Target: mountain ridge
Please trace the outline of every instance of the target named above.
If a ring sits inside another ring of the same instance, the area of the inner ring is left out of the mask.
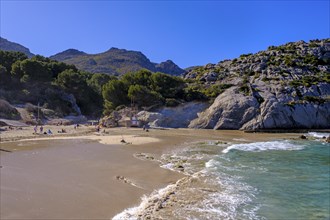
[[[0,50],[9,51],[16,51],[21,52],[25,54],[30,58],[34,56],[36,55],[32,53],[31,53],[29,49],[26,47],[20,44],[13,42],[10,41],[4,38],[0,37]]]
[[[120,49],[112,46],[111,48],[103,52],[91,54],[72,48],[65,50],[49,57],[51,59],[66,63],[75,65],[78,69],[94,73],[104,73],[117,76],[122,75],[128,72],[134,72],[142,69],[146,69],[153,72],[160,72],[176,76],[184,74],[185,70],[182,69],[172,61],[168,60],[158,63],[151,62],[142,52],[124,49]],[[36,55],[31,53],[29,49],[20,44],[8,40],[4,38],[0,37],[0,50],[9,51],[16,51],[24,53],[30,58]]]
[[[100,72],[118,76],[124,74],[128,72],[134,72],[142,69],[146,69],[155,72],[161,72],[166,73],[172,75],[180,75],[186,72],[176,65],[173,61],[169,60],[162,62],[158,64],[150,61],[142,52],[124,49],[120,49],[112,46],[109,50],[99,53],[94,54],[90,54],[74,49],[69,49],[51,56],[50,55],[50,59],[55,59],[55,60],[75,65],[79,69],[87,71],[94,73],[98,73]]]

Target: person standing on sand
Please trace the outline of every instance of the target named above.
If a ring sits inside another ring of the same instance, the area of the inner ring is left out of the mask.
[[[43,131],[43,126],[41,126],[40,128],[40,132],[42,135]]]
[[[34,134],[37,134],[37,130],[38,126],[36,125],[34,128]]]

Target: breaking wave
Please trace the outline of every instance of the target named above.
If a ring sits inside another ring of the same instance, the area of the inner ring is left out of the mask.
[[[228,147],[221,152],[226,153],[227,153],[232,150],[247,151],[257,152],[261,151],[278,150],[300,150],[304,149],[304,146],[297,144],[292,143],[289,141],[271,141],[269,142],[261,142],[242,144],[235,144]]]

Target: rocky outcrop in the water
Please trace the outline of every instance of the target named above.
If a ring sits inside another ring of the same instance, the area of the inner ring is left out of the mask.
[[[233,85],[217,97],[212,105],[191,122],[189,128],[233,129],[254,130],[271,129],[316,128],[330,128],[330,39],[312,41],[308,43],[301,41],[277,47],[272,46],[266,51],[262,51],[255,54],[242,55],[236,59],[223,61],[215,65],[211,64],[190,70],[185,77],[199,80],[205,87],[217,84]]]

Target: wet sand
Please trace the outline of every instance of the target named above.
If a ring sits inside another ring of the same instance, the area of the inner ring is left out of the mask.
[[[56,135],[43,140],[34,138],[27,140],[31,136],[24,136],[25,141],[8,142],[11,138],[7,135],[7,142],[1,142],[1,148],[12,151],[12,153],[0,151],[0,192],[1,198],[0,203],[1,219],[109,219],[126,208],[139,205],[141,196],[150,194],[153,190],[162,188],[184,177],[183,174],[160,168],[158,162],[154,161],[137,159],[134,155],[144,153],[151,155],[156,159],[163,154],[190,142],[216,140],[230,142],[245,142],[260,141],[283,138],[296,138],[300,134],[276,134],[246,133],[239,131],[223,131],[182,129],[160,130],[152,130],[145,132],[140,129],[133,129],[120,128],[116,129],[108,129],[102,134],[96,133],[92,130],[80,133],[80,136],[75,133],[72,137]],[[119,143],[122,137],[130,144]]]

